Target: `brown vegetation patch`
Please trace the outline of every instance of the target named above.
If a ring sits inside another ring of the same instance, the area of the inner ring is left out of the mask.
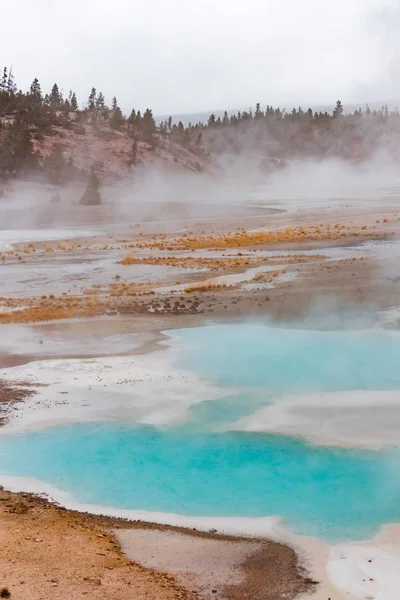
[[[349,238],[375,236],[374,227],[353,227],[337,224],[333,226],[329,225],[313,225],[305,227],[291,227],[281,230],[248,232],[243,229],[236,232],[218,235],[184,235],[179,237],[167,239],[164,235],[154,236],[151,240],[138,242],[135,245],[140,248],[155,248],[167,250],[224,249],[242,247],[265,246],[282,243],[297,243],[317,241],[335,240]]]
[[[151,288],[155,285],[151,282],[147,282],[137,283],[119,282],[110,284],[109,291],[111,296],[127,296],[148,295],[152,295],[156,292]],[[120,279],[120,277],[117,278]]]
[[[39,300],[24,301],[24,306],[19,310],[0,314],[0,323],[24,323],[49,321],[59,319],[65,319],[94,316],[102,314],[104,308],[102,303],[98,302],[95,297],[88,296],[83,298],[67,297],[48,299],[46,297]],[[15,304],[18,304],[18,300],[14,300]]]
[[[223,270],[229,270],[253,264],[257,264],[266,260],[259,257],[239,257],[221,258],[187,257],[176,257],[172,256],[164,257],[136,257],[130,253],[117,263],[119,264],[128,265],[142,264],[153,265],[160,265],[190,269],[194,269],[205,268],[212,271]]]
[[[229,287],[225,284],[217,284],[210,282],[191,283],[189,286],[185,288],[185,293],[205,292],[212,291],[226,290]]]
[[[198,257],[197,256],[189,257],[164,256],[162,257],[153,256],[147,257],[136,257],[133,253],[129,253],[117,263],[123,265],[136,265],[140,264],[151,265],[160,265],[183,268],[184,269],[206,269],[210,271],[230,271],[248,266],[256,266],[262,264],[266,264],[280,262],[285,262],[285,264],[294,264],[318,260],[322,260],[326,257],[322,255],[308,255],[302,254],[277,256],[271,257],[251,257],[247,256],[243,257],[240,253],[235,257],[218,258]]]

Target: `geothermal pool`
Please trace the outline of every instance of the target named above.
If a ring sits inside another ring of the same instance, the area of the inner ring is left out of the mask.
[[[35,430],[4,428],[0,436],[0,481],[7,476],[36,479],[68,493],[77,503],[123,509],[200,517],[225,517],[231,519],[281,517],[282,524],[293,532],[322,538],[330,541],[369,538],[384,524],[400,522],[400,474],[398,469],[400,420],[400,336],[399,332],[374,329],[347,331],[322,331],[273,327],[256,323],[251,325],[215,325],[172,332],[168,350],[154,357],[154,368],[149,357],[144,367],[149,380],[162,355],[168,355],[162,388],[150,388],[147,402],[156,408],[167,396],[162,423],[139,417],[137,392],[121,389],[117,398],[121,413],[115,409],[111,418],[98,420],[95,416],[85,422],[61,422]],[[177,415],[174,411],[174,381],[183,374],[194,375],[179,392],[179,400],[186,407]],[[63,361],[63,368],[71,374],[71,387],[79,388],[82,371],[75,371],[73,361]],[[10,370],[10,377],[26,377],[35,372],[35,362],[27,366]],[[380,442],[376,449],[369,448],[369,440],[375,436]],[[285,422],[290,422],[290,435],[279,432]],[[80,393],[84,404],[88,386],[86,379]],[[349,428],[345,444],[341,443],[342,428]],[[132,371],[126,376],[135,377],[135,357],[132,357]],[[52,361],[52,370],[57,381],[57,361]],[[202,397],[199,390],[209,385],[207,395]],[[316,431],[319,435],[318,444],[311,441]],[[109,398],[109,403],[117,402],[114,392]],[[279,427],[273,427],[279,411]],[[87,368],[94,369],[94,362],[88,361]],[[170,405],[171,419],[165,418]]]

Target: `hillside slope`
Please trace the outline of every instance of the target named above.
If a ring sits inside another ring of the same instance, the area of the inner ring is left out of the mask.
[[[103,179],[117,179],[124,175],[132,173],[137,168],[157,163],[162,165],[194,172],[203,170],[207,165],[207,157],[198,155],[173,141],[160,135],[155,136],[156,140],[156,148],[143,141],[136,140],[135,158],[133,162],[133,149],[134,141],[127,127],[118,131],[113,129],[106,124],[96,125],[88,123],[75,128],[57,126],[53,127],[49,135],[45,135],[33,140],[34,149],[40,156],[40,160],[44,163],[57,149],[61,151],[66,160],[72,159],[74,166],[84,170],[93,167],[101,174]]]

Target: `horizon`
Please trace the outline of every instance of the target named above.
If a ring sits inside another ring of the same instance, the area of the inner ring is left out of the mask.
[[[128,0],[115,0],[112,13],[105,2],[96,3],[96,11],[93,17],[94,0],[71,0],[68,12],[61,3],[38,0],[34,6],[27,0],[18,0],[2,7],[3,23],[19,23],[21,43],[16,44],[13,27],[4,27],[0,41],[2,63],[13,68],[18,86],[26,90],[36,76],[46,92],[56,82],[66,95],[71,88],[77,94],[80,107],[86,101],[92,87],[103,93],[109,104],[115,95],[122,110],[127,114],[133,109],[151,107],[156,115],[170,115],[223,110],[229,106],[248,106],[248,98],[267,99],[272,106],[306,106],[313,97],[313,105],[324,105],[339,99],[345,104],[361,104],[377,98],[396,98],[400,96],[400,45],[397,34],[400,21],[400,8],[396,0],[336,0],[335,10],[314,0],[306,0],[300,5],[292,0],[281,6],[256,0],[252,12],[245,13],[239,0],[221,3],[216,7],[208,0],[202,0],[194,5],[172,0],[166,7],[160,0],[140,1],[132,7]],[[297,99],[289,103],[288,98]]]
[[[216,117],[223,116],[225,109],[229,116],[245,111],[254,110],[256,104],[250,104],[245,107],[224,109],[226,108],[221,108],[205,110],[194,110],[186,112],[171,114],[166,113],[158,114],[154,114],[154,118],[159,122],[172,117],[173,122],[181,121],[186,126],[190,121],[191,117],[198,119],[192,122],[192,126],[202,118],[206,119],[213,113]],[[391,100],[374,100],[361,102],[351,103],[342,102],[345,114],[353,112],[358,109],[365,110],[367,106],[374,110],[378,110],[383,106],[387,105],[390,111],[400,107],[400,98],[396,98]],[[298,109],[299,107],[306,111],[311,108],[313,112],[325,112],[332,113],[335,107],[336,103],[341,98],[336,98],[334,102],[315,105],[315,103],[304,103],[303,105],[294,103],[290,104],[286,101],[286,105],[276,106],[267,103],[265,104],[261,103],[261,109],[265,111],[266,106],[271,106],[289,112],[294,108]]]

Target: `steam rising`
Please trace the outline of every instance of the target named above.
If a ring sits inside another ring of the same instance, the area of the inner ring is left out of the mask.
[[[321,209],[332,211],[350,207],[363,209],[392,204],[398,201],[400,186],[400,171],[393,161],[389,161],[382,150],[373,160],[356,165],[333,159],[319,162],[308,159],[289,162],[286,166],[266,173],[260,166],[260,160],[251,161],[247,158],[236,157],[234,165],[230,163],[229,156],[225,155],[225,163],[202,173],[186,173],[157,166],[143,167],[135,177],[128,177],[116,183],[106,184],[102,187],[103,205],[92,209],[78,205],[83,183],[66,185],[61,188],[30,181],[13,182],[5,191],[0,203],[2,229],[13,229],[43,227],[62,227],[82,224],[86,226],[99,224],[103,227],[113,223],[132,225],[146,221],[160,222],[187,219],[217,219],[225,216],[253,214],[256,207],[271,207],[291,212]],[[51,200],[58,189],[61,197],[60,204],[52,205]]]

